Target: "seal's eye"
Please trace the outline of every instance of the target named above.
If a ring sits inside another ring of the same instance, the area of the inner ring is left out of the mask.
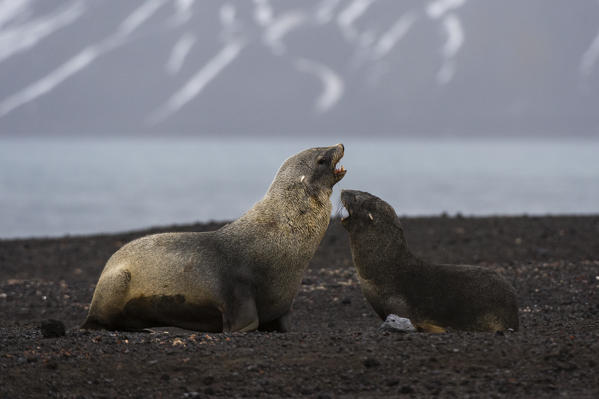
[[[323,158],[319,158],[317,161],[318,164],[321,165],[325,164],[326,162],[327,161]]]

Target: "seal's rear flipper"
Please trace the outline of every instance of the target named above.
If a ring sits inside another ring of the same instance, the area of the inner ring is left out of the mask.
[[[286,314],[279,318],[265,323],[261,323],[258,327],[258,331],[269,332],[277,332],[284,333],[288,331],[287,321],[288,315]]]
[[[421,332],[436,333],[445,333],[446,331],[447,330],[443,327],[433,324],[429,322],[421,322],[415,324],[416,328]]]
[[[84,322],[79,328],[79,329],[98,330],[107,328],[92,318],[88,317]]]

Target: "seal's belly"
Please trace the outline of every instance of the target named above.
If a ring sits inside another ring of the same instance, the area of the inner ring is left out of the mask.
[[[222,331],[222,315],[220,310],[215,306],[209,303],[197,303],[188,301],[185,295],[163,295],[141,296],[130,299],[125,305],[123,309],[123,316],[128,319],[138,320],[148,326],[176,326],[188,329],[214,332],[218,332]]]

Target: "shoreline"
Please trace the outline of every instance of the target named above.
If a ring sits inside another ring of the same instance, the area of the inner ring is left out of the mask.
[[[0,242],[38,240],[80,239],[109,236],[152,234],[156,232],[201,231],[209,231],[211,227],[218,228],[233,221],[233,219],[229,220],[215,220],[160,224],[113,231],[102,231],[86,233],[64,233],[52,235],[5,237],[0,236]],[[557,219],[580,218],[599,218],[599,213],[592,212],[584,213],[544,213],[534,214],[530,213],[514,214],[491,214],[481,215],[464,213],[460,212],[452,213],[443,212],[439,214],[423,215],[406,215],[398,214],[399,220],[433,221],[436,219],[451,219],[460,220],[465,219],[482,220],[497,219],[501,220],[522,219]],[[331,217],[331,224],[338,222],[339,218],[337,211]]]

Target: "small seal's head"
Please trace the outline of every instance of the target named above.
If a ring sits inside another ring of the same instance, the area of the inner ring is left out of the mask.
[[[373,276],[382,275],[393,270],[396,266],[395,260],[407,255],[407,245],[399,219],[394,210],[389,204],[377,197],[366,192],[351,190],[341,190],[341,201],[350,215],[342,219],[342,224],[349,234],[352,258],[361,277],[369,279]]]
[[[394,209],[387,203],[381,199],[367,192],[352,190],[342,190],[341,195],[341,200],[343,205],[347,211],[348,216],[342,218],[342,224],[346,230],[351,233],[386,232],[391,229],[398,227],[401,231],[401,225]]]
[[[313,196],[318,196],[323,193],[330,197],[333,186],[345,176],[346,172],[343,166],[338,168],[337,164],[344,155],[344,145],[339,144],[329,147],[320,147],[307,149],[287,159],[280,168],[271,186],[270,190],[288,190],[294,187],[305,187]]]

